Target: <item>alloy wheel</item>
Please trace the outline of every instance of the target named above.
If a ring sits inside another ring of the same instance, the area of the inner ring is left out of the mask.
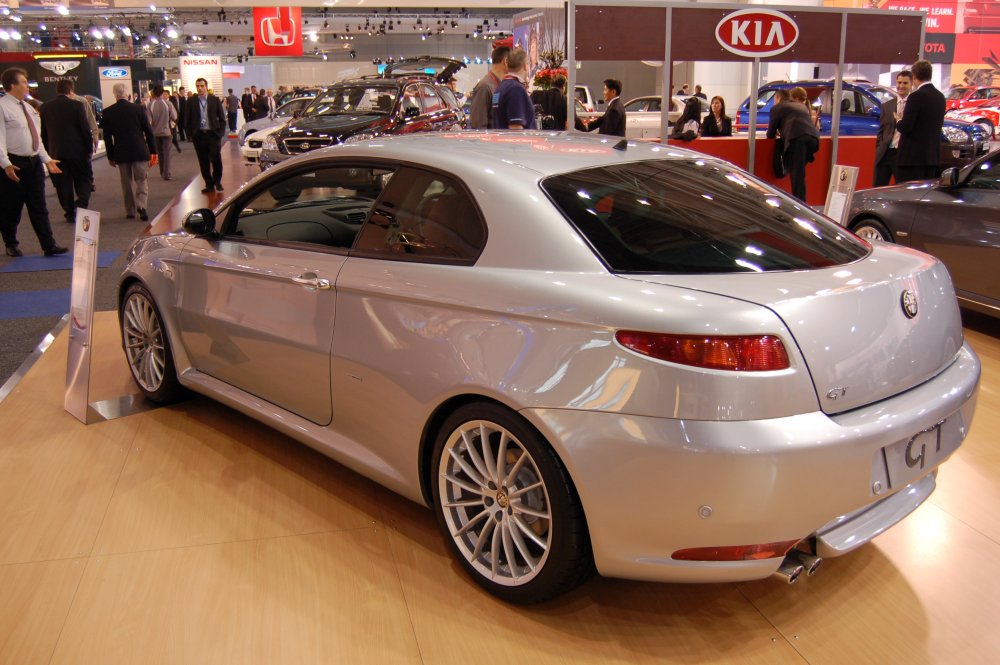
[[[132,373],[141,388],[151,393],[157,392],[163,382],[166,364],[166,352],[163,341],[163,331],[154,306],[142,293],[136,292],[130,294],[123,309],[123,318],[122,322],[125,350]]]

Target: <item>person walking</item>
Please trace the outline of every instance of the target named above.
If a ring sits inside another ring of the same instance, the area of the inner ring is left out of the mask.
[[[92,189],[93,175],[91,161],[94,146],[93,137],[83,104],[71,98],[74,84],[70,79],[60,79],[56,85],[57,97],[43,104],[41,111],[41,133],[42,141],[48,154],[59,162],[61,172],[51,174],[51,179],[67,222],[75,225],[77,208],[88,208]]]
[[[940,163],[941,136],[946,108],[944,95],[931,83],[932,65],[928,60],[918,60],[911,68],[914,80],[914,89],[906,99],[905,108],[896,112],[896,128],[900,135],[896,158],[896,183],[937,177]]]
[[[148,199],[148,170],[155,162],[156,149],[154,135],[144,109],[128,102],[126,85],[118,82],[112,89],[117,102],[104,110],[102,122],[109,165],[119,169],[121,183],[127,218],[133,219],[137,212],[141,220],[148,221],[147,203]]]
[[[184,119],[188,100],[185,88],[181,86],[172,100],[174,104],[178,119]],[[186,141],[190,138],[186,135],[186,131],[181,122],[177,122],[177,136],[182,141]],[[181,152],[180,146],[177,147],[178,152]]]
[[[27,74],[24,69],[13,67],[0,73],[0,82],[6,93],[0,100],[0,167],[3,171],[0,181],[0,233],[5,244],[7,257],[23,257],[17,237],[17,230],[23,208],[27,207],[30,222],[46,257],[66,253],[68,249],[57,245],[53,236],[45,200],[45,167],[51,175],[61,173],[57,161],[48,154],[40,138],[40,119],[37,112],[24,103],[29,91]]]
[[[892,176],[899,182],[896,172],[896,161],[899,143],[901,135],[897,129],[896,113],[904,111],[906,101],[912,86],[912,73],[908,70],[903,70],[896,75],[896,88],[899,98],[891,98],[881,105],[879,128],[876,140],[873,187],[889,186]]]
[[[232,89],[228,89],[228,94],[225,101],[229,132],[236,132],[237,126],[238,111],[240,107],[240,101],[235,95]]]
[[[516,49],[507,56],[507,66],[508,72],[503,78],[493,96],[493,103],[491,129],[537,129],[534,106],[527,92],[528,58],[527,53],[521,49]]]
[[[267,89],[265,97],[267,104],[267,117],[271,119],[275,118],[276,108],[276,101],[272,89]]]
[[[254,95],[254,119],[262,119],[268,117],[269,107],[266,92],[263,88],[259,93]]]
[[[626,112],[620,98],[622,87],[621,81],[609,78],[604,81],[603,95],[607,105],[607,109],[603,115],[587,124],[587,132],[599,129],[599,134],[624,137],[626,133]]]
[[[255,100],[251,94],[250,89],[245,87],[240,102],[245,124],[253,119],[254,104]]]
[[[183,121],[189,135],[193,140],[202,176],[205,184],[202,193],[219,192],[225,191],[222,184],[223,167],[221,156],[221,143],[226,133],[226,120],[222,104],[217,96],[208,94],[208,84],[206,79],[198,78],[196,82],[197,95],[190,100],[187,116]]]
[[[487,129],[491,127],[493,102],[493,96],[501,81],[507,73],[507,57],[511,51],[509,47],[501,46],[494,49],[491,56],[491,66],[489,71],[475,86],[470,97],[470,111],[468,122],[468,129]]]
[[[177,122],[176,112],[172,105],[166,101],[162,86],[156,84],[152,92],[152,99],[147,108],[147,115],[155,140],[155,151],[158,157],[159,171],[162,179],[168,181],[172,179],[171,164],[171,147],[173,136],[173,129]]]
[[[732,120],[726,115],[724,99],[720,96],[714,96],[710,103],[710,112],[702,121],[700,131],[701,136],[706,137],[727,137],[732,136]]]
[[[790,91],[778,90],[775,94],[776,102],[771,112],[766,138],[773,139],[780,135],[784,145],[783,152],[784,167],[790,178],[792,194],[804,202],[806,201],[806,186],[805,173],[807,163],[813,160],[813,156],[819,145],[819,132],[812,120],[808,105],[808,97],[804,88],[796,87]]]

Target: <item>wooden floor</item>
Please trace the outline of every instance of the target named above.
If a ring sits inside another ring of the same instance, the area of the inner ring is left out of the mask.
[[[533,608],[509,607],[478,590],[449,557],[430,511],[401,499],[296,442],[206,398],[85,427],[62,409],[67,339],[64,331],[0,406],[0,664],[140,664],[473,663],[729,663],[839,665],[862,663],[990,664],[1000,662],[1000,326],[1000,322],[980,319],[965,333],[985,364],[978,411],[969,439],[941,471],[937,493],[903,523],[847,557],[826,561],[818,574],[791,587],[771,580],[745,584],[685,585],[648,584],[596,578],[563,599]],[[97,314],[91,401],[133,392],[119,344],[114,313]]]

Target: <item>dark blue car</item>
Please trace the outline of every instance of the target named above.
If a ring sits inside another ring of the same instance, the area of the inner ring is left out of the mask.
[[[856,136],[877,135],[882,103],[898,96],[893,89],[866,81],[843,81],[839,102],[841,111],[839,134],[843,136]],[[765,129],[769,123],[770,111],[774,104],[774,94],[778,89],[790,90],[795,87],[801,87],[805,89],[812,105],[820,114],[821,134],[830,136],[832,120],[834,80],[807,80],[798,82],[784,81],[770,82],[759,88],[757,100],[757,129]],[[941,168],[959,167],[989,151],[989,136],[981,127],[973,123],[946,119],[942,133]],[[740,106],[736,119],[737,129],[745,131],[749,118],[749,97]]]

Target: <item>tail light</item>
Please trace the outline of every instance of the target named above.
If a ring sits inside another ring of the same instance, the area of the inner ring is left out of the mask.
[[[619,344],[635,352],[664,361],[709,369],[737,371],[769,371],[787,369],[790,365],[787,353],[780,339],[773,335],[729,336],[706,336],[678,335],[622,330],[616,332],[615,337]]]
[[[677,550],[671,555],[674,560],[699,561],[729,561],[758,560],[774,558],[782,558],[800,541],[793,540],[770,543],[747,545],[692,548]]]

